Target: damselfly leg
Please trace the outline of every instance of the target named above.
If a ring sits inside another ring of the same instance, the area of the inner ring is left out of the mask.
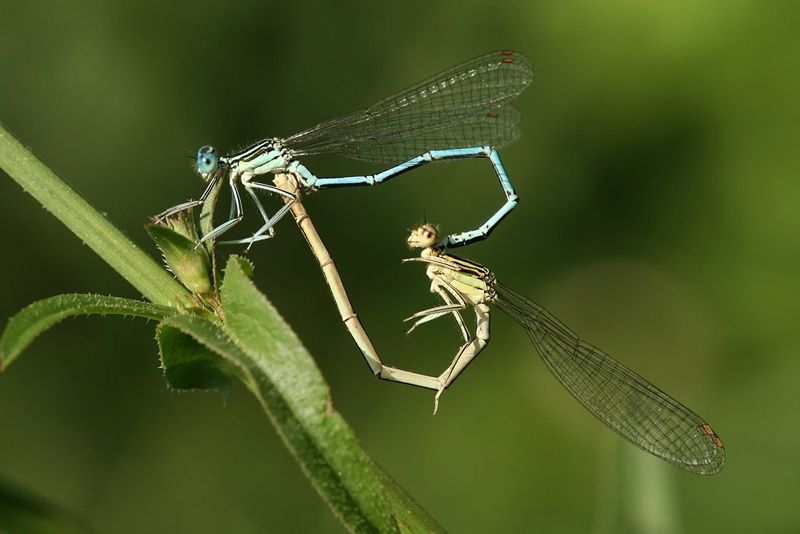
[[[237,240],[225,241],[221,241],[222,244],[247,244],[249,249],[255,242],[272,238],[275,234],[274,226],[288,213],[292,205],[297,199],[297,195],[274,186],[257,182],[247,181],[242,183],[248,194],[249,194],[264,220],[264,224],[253,235],[248,238]],[[269,216],[266,210],[263,206],[254,189],[266,191],[282,197],[287,200],[276,212],[273,216]]]

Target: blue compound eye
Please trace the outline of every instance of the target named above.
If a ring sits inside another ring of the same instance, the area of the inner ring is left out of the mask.
[[[205,146],[198,149],[197,160],[197,172],[202,175],[208,175],[216,171],[218,164],[218,157],[214,147],[210,146]]]

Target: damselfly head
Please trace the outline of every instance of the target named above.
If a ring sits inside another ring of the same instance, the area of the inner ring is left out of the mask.
[[[407,241],[409,248],[427,248],[432,246],[438,241],[438,230],[434,225],[428,224],[424,224],[420,226],[412,229]]]
[[[205,181],[207,181],[213,176],[217,169],[219,164],[219,159],[216,153],[216,149],[212,146],[203,146],[198,151],[197,155],[196,170],[202,176]]]

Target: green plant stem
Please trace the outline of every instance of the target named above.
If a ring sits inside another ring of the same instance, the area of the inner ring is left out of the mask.
[[[154,303],[173,306],[190,302],[192,295],[161,267],[71,188],[0,124],[0,167],[47,210],[62,222],[77,236],[148,299]]]

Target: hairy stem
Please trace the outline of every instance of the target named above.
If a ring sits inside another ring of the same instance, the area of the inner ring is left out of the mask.
[[[26,191],[30,194],[86,244],[148,299],[157,304],[176,306],[191,299],[190,293],[176,281],[160,266],[63,181],[28,149],[0,124],[0,167]]]

